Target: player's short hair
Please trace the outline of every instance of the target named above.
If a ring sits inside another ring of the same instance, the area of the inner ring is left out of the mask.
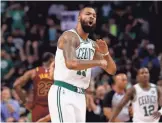
[[[42,57],[42,62],[47,62],[52,58],[54,58],[54,54],[53,54],[49,52],[45,52]]]
[[[148,68],[146,67],[142,67],[138,69],[137,74],[138,76],[139,74],[139,72],[143,69],[147,69],[148,71]]]
[[[86,6],[79,11],[79,16],[81,14],[83,10],[87,8],[91,8],[95,10],[96,11],[94,7],[90,6]]]

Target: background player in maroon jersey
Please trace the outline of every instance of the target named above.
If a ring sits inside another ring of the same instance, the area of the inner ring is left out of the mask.
[[[20,98],[25,106],[28,110],[32,110],[32,122],[35,122],[43,117],[44,117],[49,114],[48,107],[48,92],[50,87],[53,83],[53,79],[54,63],[54,56],[52,53],[46,52],[45,54],[44,52],[42,59],[43,65],[34,69],[28,71],[22,76],[15,81],[14,86],[15,89]],[[23,93],[23,89],[22,88],[29,80],[33,80],[33,104],[32,108],[31,105],[29,108],[29,104],[28,99],[25,93]]]

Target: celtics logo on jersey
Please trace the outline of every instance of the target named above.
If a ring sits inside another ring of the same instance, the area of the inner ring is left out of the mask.
[[[77,53],[77,59],[81,59],[90,60],[93,58],[95,51],[93,48],[79,47]],[[85,70],[81,70],[77,71],[77,73],[76,74],[81,76],[86,77],[86,75],[87,69]]]
[[[157,101],[156,98],[156,96],[152,95],[145,95],[147,96],[142,96],[138,98],[139,105],[143,108],[144,112],[144,116],[148,116],[152,115],[153,112],[155,108],[154,105]]]
[[[79,48],[78,51],[77,58],[80,59],[86,59],[90,60],[94,54],[95,51],[91,48]]]

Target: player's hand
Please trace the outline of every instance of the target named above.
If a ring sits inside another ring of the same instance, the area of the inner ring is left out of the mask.
[[[102,68],[106,68],[107,66],[107,61],[105,60],[100,60],[100,65]]]
[[[155,112],[154,112],[152,116],[153,116],[154,119],[156,119],[160,118],[161,114],[161,113],[157,111]]]
[[[24,103],[25,108],[29,111],[31,112],[31,108],[30,104],[26,103],[25,105]]]
[[[97,51],[103,54],[106,54],[108,51],[108,47],[106,41],[105,41],[101,39],[97,39],[96,42],[97,45],[96,48]]]
[[[33,106],[33,101],[28,99],[26,99],[26,102],[24,104],[25,108],[30,111],[32,110]]]

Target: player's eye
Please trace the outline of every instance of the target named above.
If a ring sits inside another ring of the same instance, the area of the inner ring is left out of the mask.
[[[93,15],[94,18],[96,18],[96,15]]]
[[[88,13],[85,15],[90,15],[92,13]]]

